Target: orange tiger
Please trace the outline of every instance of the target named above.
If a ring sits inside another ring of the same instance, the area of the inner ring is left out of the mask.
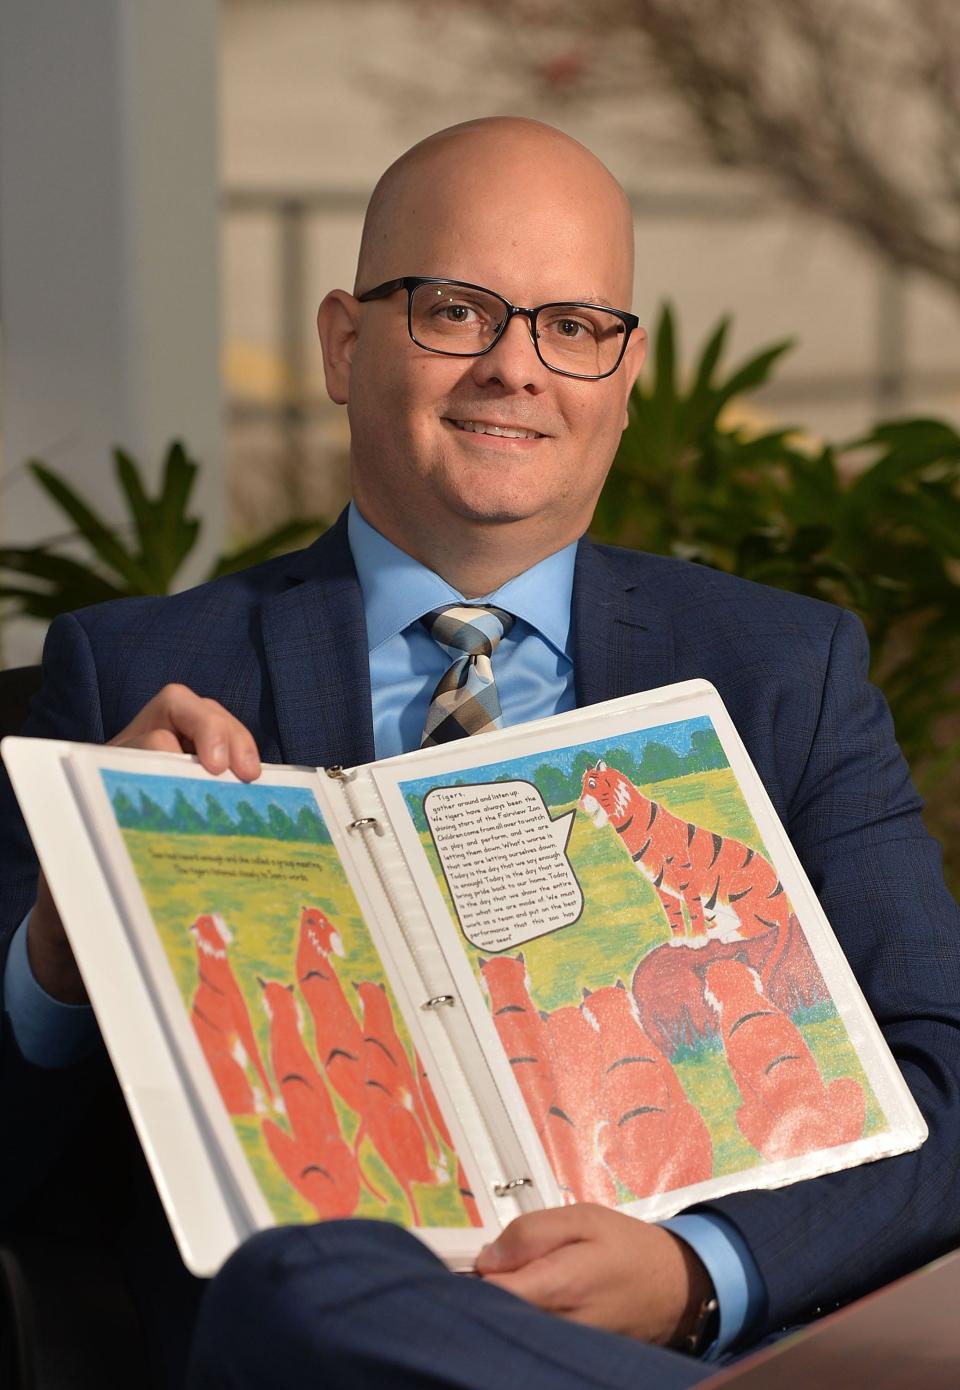
[[[367,1031],[367,1013],[380,1024],[380,999],[383,995],[382,988],[370,982],[362,982],[356,986],[364,1009],[364,1028],[362,1040],[365,1095],[361,1113],[361,1124],[354,1142],[357,1148],[363,1136],[368,1137],[403,1191],[410,1210],[414,1227],[421,1224],[412,1183],[431,1184],[448,1179],[445,1167],[431,1168],[421,1125],[405,1101],[410,1100],[404,1088],[399,1086],[395,1059],[375,1031]]]
[[[547,1115],[553,1100],[553,1080],[550,1069],[549,1050],[545,1025],[530,996],[530,985],[523,954],[515,956],[498,956],[480,960],[480,983],[488,996],[495,1026],[535,1127],[542,1137]]]
[[[248,1080],[247,1069],[252,1064],[263,1085],[264,1094],[272,1100],[273,1091],[261,1058],[245,1001],[230,964],[227,949],[233,935],[219,914],[200,914],[190,927],[196,945],[198,982],[191,1003],[191,1022],[230,1115],[254,1114],[265,1110],[263,1093]]]
[[[599,826],[609,824],[615,829],[639,871],[651,882],[658,895],[674,938],[704,942],[718,914],[737,919],[734,933],[717,928],[715,935],[748,939],[767,932],[777,932],[784,948],[797,922],[782,884],[769,860],[745,844],[682,819],[639,791],[624,774],[600,760],[583,774],[580,808]]]
[[[526,1105],[557,1179],[568,1199],[612,1201],[616,1190],[608,1173],[601,1171],[593,1140],[596,1120],[591,1107],[596,1095],[595,1078],[591,1066],[596,1041],[593,1031],[584,1025],[577,1009],[570,1008],[550,1014],[538,1012],[529,992],[530,982],[522,952],[515,956],[499,956],[480,960],[481,983],[488,996],[495,1026]]]
[[[718,1014],[728,1064],[743,1100],[736,1117],[741,1134],[770,1162],[857,1140],[862,1134],[866,1105],[863,1087],[851,1077],[839,1077],[825,1085],[815,1059],[797,1026],[765,994],[758,974],[740,961],[724,960],[710,964],[705,971],[705,1000]]]
[[[638,1198],[707,1180],[713,1172],[713,1152],[709,1131],[699,1111],[689,1100],[673,1068],[643,1028],[633,996],[619,979],[616,984],[591,992],[585,988],[581,1014],[597,1030],[599,1049],[598,1086],[602,1119],[597,1134],[598,1150],[607,1168]]]
[[[345,953],[340,936],[328,917],[319,908],[303,907],[300,920],[300,932],[296,960],[297,979],[312,1016],[316,1050],[331,1084],[348,1106],[358,1113],[362,1111],[365,1097],[362,1057],[362,1034],[359,1022],[348,1002],[334,964],[333,956],[343,958]]]
[[[541,1137],[566,1201],[614,1205],[617,1198],[616,1182],[597,1151],[596,1140],[603,1118],[600,1106],[600,1048],[596,1025],[585,1017],[578,1006],[563,1006],[542,1016],[545,1024],[552,1072],[553,1099],[546,1116]]]
[[[393,1100],[412,1112],[434,1157],[439,1160],[441,1153],[429,1116],[405,1048],[397,1032],[391,1005],[384,984],[365,982],[353,984],[363,1003],[363,1052],[366,1083],[373,1074],[380,1085],[385,1086]],[[370,1063],[371,1049],[380,1051],[380,1065],[371,1071]]]
[[[291,1183],[323,1218],[352,1216],[358,1201],[362,1177],[354,1153],[343,1139],[334,1107],[322,1078],[302,1039],[298,1008],[291,985],[260,979],[264,1005],[270,1018],[271,1062],[293,1135],[289,1135],[270,1119],[262,1121],[262,1133],[278,1164]]]

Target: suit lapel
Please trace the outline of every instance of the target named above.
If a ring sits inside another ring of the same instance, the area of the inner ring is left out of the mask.
[[[288,574],[292,587],[264,603],[261,617],[264,654],[276,712],[280,755],[285,762],[312,766],[339,763],[348,767],[373,760],[374,750],[366,634],[361,594],[347,538],[345,514],[312,547],[292,557]],[[674,638],[669,614],[652,596],[640,577],[627,582],[598,547],[585,540],[578,546],[573,593],[573,653],[578,707],[667,684],[674,679]]]
[[[293,764],[350,766],[373,760],[374,748],[365,621],[360,590],[348,542],[344,512],[336,524],[310,548],[292,557],[289,574],[293,586],[264,603],[261,619],[265,661],[273,694],[282,759]]]
[[[582,539],[577,552],[573,596],[573,646],[577,707],[668,684],[674,679],[674,639],[670,616],[650,595],[641,582],[625,580],[597,546]],[[633,556],[634,563],[642,563],[642,556]]]

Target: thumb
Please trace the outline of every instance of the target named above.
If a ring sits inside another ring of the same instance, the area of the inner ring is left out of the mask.
[[[524,1214],[514,1219],[497,1238],[479,1252],[475,1268],[480,1275],[503,1273],[519,1269],[561,1247],[587,1238],[590,1232],[592,1208],[590,1204],[579,1204],[575,1206],[550,1209]]]

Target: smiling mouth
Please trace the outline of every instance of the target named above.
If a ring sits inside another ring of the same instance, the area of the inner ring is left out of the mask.
[[[496,437],[519,439],[538,439],[546,437],[536,430],[508,426],[504,426],[473,420],[462,420],[446,417],[449,423],[459,430],[466,432],[489,435]]]

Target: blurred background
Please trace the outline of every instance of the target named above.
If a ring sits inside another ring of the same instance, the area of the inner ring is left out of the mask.
[[[403,149],[437,128],[484,113],[526,113],[559,126],[598,152],[627,189],[634,207],[638,271],[634,306],[655,344],[594,530],[601,539],[671,552],[853,606],[871,632],[876,666],[939,835],[956,845],[960,735],[960,8],[945,0],[599,0],[84,0],[5,0],[0,36],[0,589],[5,607],[0,636],[5,666],[35,661],[52,613],[119,593],[165,590],[311,538],[347,499],[346,415],[325,398],[314,314],[327,288],[351,285],[364,206],[375,179]]]

